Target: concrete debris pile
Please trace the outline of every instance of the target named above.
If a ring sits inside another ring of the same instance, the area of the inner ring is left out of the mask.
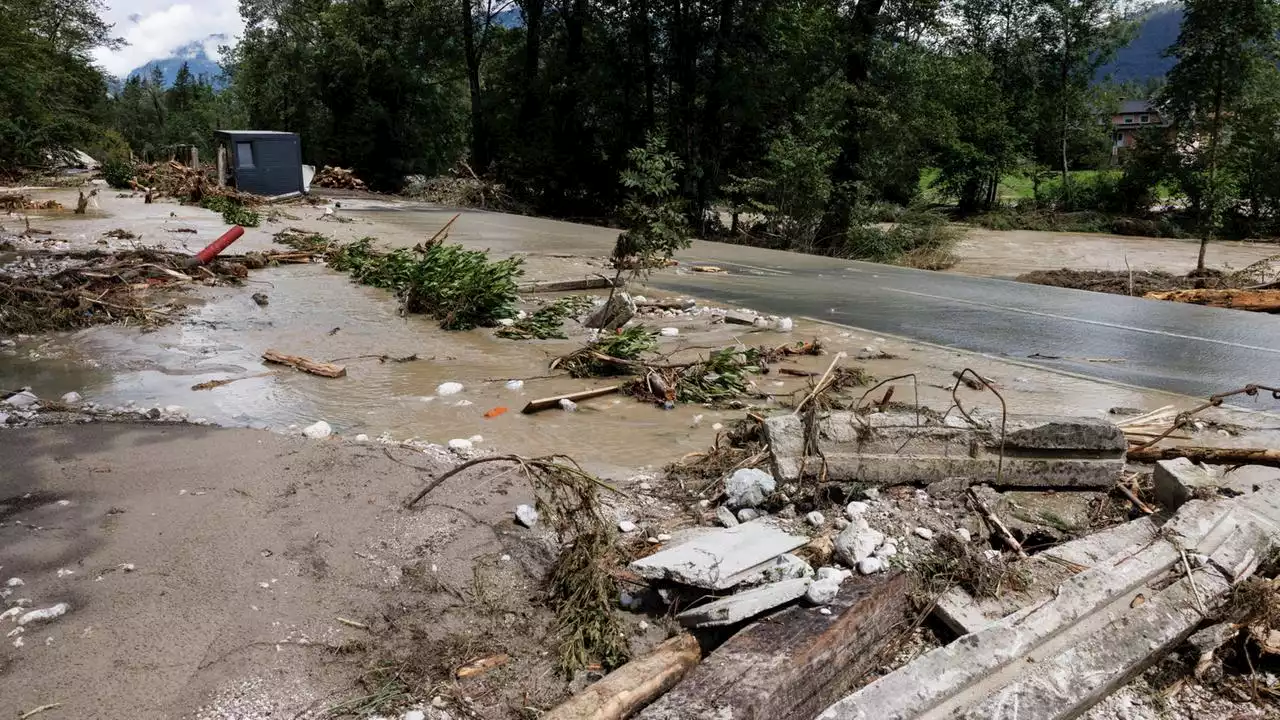
[[[312,184],[317,187],[354,190],[365,190],[366,186],[364,182],[355,176],[353,170],[339,167],[326,165],[313,177]]]

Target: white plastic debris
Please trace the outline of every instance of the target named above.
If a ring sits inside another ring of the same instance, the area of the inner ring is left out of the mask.
[[[354,439],[357,442],[361,442],[361,443],[369,441],[368,434],[357,434]]]
[[[62,507],[66,507],[71,505],[71,500],[64,499],[57,501],[57,505]]]
[[[303,434],[307,437],[313,439],[321,439],[329,437],[332,433],[332,427],[326,422],[321,420],[303,429]]]
[[[539,519],[539,514],[533,506],[526,504],[520,504],[515,509],[514,513],[516,518],[519,523],[527,528],[533,528],[537,523]]]
[[[65,614],[69,611],[70,607],[68,603],[59,603],[48,608],[30,611],[21,616],[18,621],[18,625],[25,625],[35,622],[44,622],[52,620]]]
[[[678,328],[672,327],[665,327],[660,330],[660,335],[664,337],[675,337],[679,336],[680,332]]]
[[[672,535],[665,533],[661,533],[656,536],[656,539],[660,542],[667,542],[672,539]]]
[[[68,404],[75,404],[81,402],[83,398],[78,392],[72,391],[65,394],[61,398],[61,402]]]
[[[23,608],[19,606],[20,607],[13,607],[1,613],[0,614],[0,621],[8,620],[15,618],[23,612]]]
[[[702,414],[696,414],[692,419],[691,423],[691,427],[699,427],[704,417]]]
[[[442,396],[448,396],[457,394],[463,391],[464,387],[461,383],[453,382],[447,382],[440,384],[437,388],[437,395]]]
[[[58,578],[63,578],[74,574],[75,571],[67,568],[61,568],[57,570],[56,574]]]
[[[560,407],[564,410],[568,412],[575,412],[578,408],[578,404],[568,399],[561,399],[559,402]]]
[[[119,567],[122,571],[127,573],[136,570],[136,566],[131,563],[122,563]]]
[[[401,716],[401,720],[425,720],[426,716],[424,712],[420,710],[409,710]]]
[[[468,439],[453,439],[448,442],[448,447],[453,450],[469,450],[473,448],[473,443]]]
[[[507,390],[518,391],[523,389],[524,385],[524,381],[520,380],[511,380],[506,382],[505,386]]]
[[[471,400],[462,399],[457,401],[454,405],[457,407],[466,407],[470,406],[474,404]]]
[[[794,327],[794,323],[792,319],[788,317],[778,318],[775,324],[775,329],[780,332],[791,332]]]
[[[477,444],[483,442],[484,438],[478,434],[470,437],[469,439],[473,444]]]
[[[712,427],[713,431],[717,431],[717,432],[723,429],[724,425],[720,423],[716,423],[712,425]]]
[[[630,533],[635,531],[639,528],[633,521],[625,520],[618,523],[618,528],[621,533]]]
[[[515,320],[511,318],[502,318],[498,320],[498,324],[503,327],[510,327],[515,324]]]

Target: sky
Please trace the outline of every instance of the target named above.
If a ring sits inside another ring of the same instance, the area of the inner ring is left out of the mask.
[[[217,46],[227,42],[207,39],[212,35],[223,34],[229,38],[241,34],[243,21],[238,12],[238,0],[105,0],[107,7],[102,14],[106,22],[114,24],[113,34],[124,39],[129,44],[118,50],[99,49],[94,53],[98,64],[110,74],[123,78],[127,73],[151,60],[171,57],[176,49],[194,42],[204,42],[206,55],[217,60]]]

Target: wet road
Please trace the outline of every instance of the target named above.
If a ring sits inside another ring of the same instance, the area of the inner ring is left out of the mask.
[[[1250,382],[1280,386],[1280,317],[1033,285],[1009,281],[916,270],[700,241],[678,256],[684,265],[706,263],[726,268],[727,275],[654,274],[650,285],[773,314],[808,317],[961,349],[1030,362],[1038,365],[1131,385],[1199,396],[1238,388]],[[506,252],[608,254],[617,230],[497,213],[465,212],[450,237],[466,244]],[[409,209],[391,215],[416,216],[450,216],[452,211]],[[1241,401],[1245,407],[1280,409],[1280,402],[1270,399]]]

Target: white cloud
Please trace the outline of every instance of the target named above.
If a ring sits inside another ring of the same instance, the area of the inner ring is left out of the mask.
[[[217,46],[226,42],[208,40],[209,36],[220,34],[233,38],[243,31],[243,21],[239,14],[237,0],[192,0],[188,2],[175,2],[171,0],[116,0],[103,13],[104,20],[114,24],[113,34],[124,39],[129,44],[118,50],[98,49],[95,53],[96,62],[109,73],[120,78],[148,61],[172,56],[177,49],[194,42],[202,42],[209,57],[217,60]]]

